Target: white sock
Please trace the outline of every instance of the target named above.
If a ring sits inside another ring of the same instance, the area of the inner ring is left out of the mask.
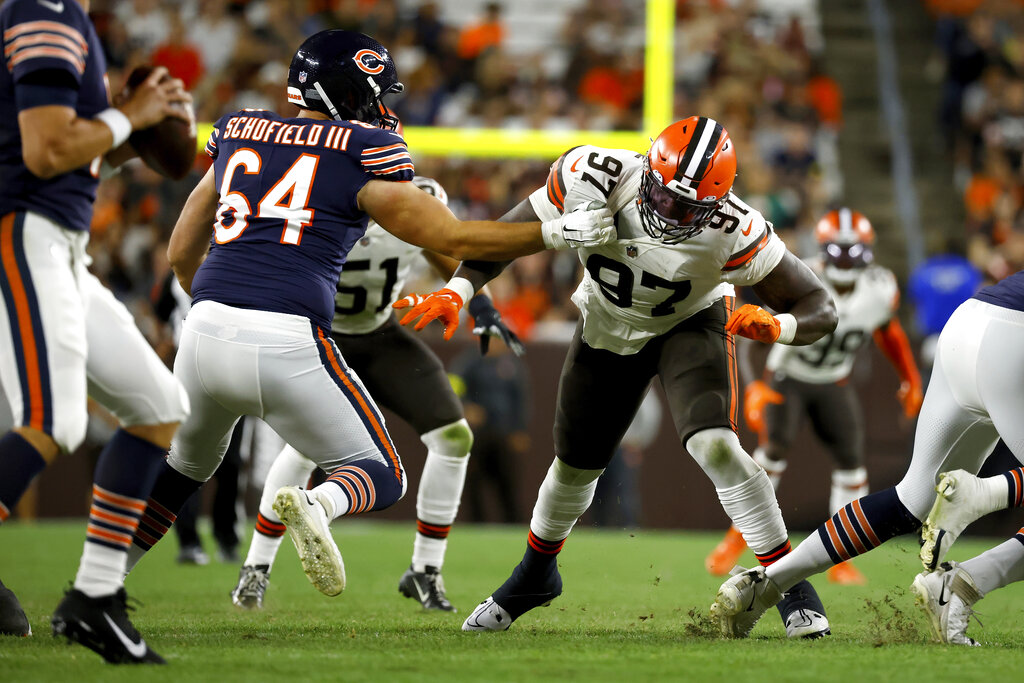
[[[991,591],[1024,579],[1024,545],[1017,538],[1012,538],[974,558],[961,563],[962,567],[971,575],[982,596]]]
[[[446,550],[448,529],[454,521],[459,507],[469,459],[466,455],[454,457],[428,451],[417,493],[417,509],[418,531],[415,536],[412,558],[412,565],[415,571],[423,571],[426,566],[442,568]],[[441,538],[430,535],[433,527],[439,527],[433,532],[445,535]]]
[[[555,457],[541,485],[531,519],[530,528],[534,535],[546,541],[559,541],[565,539],[580,516],[586,511],[593,499],[598,478],[604,470],[587,470],[571,467]]]
[[[342,488],[334,483],[328,481],[314,488],[309,492],[313,497],[322,504],[325,510],[328,520],[331,521],[345,515],[349,510],[351,502],[348,496]]]
[[[752,458],[754,462],[764,469],[768,476],[774,490],[778,491],[779,486],[782,476],[788,465],[788,461],[784,460],[771,460],[767,457],[765,448],[761,447],[757,447],[752,454]]]
[[[766,575],[773,580],[782,591],[787,590],[800,581],[815,574],[826,570],[834,564],[819,536],[818,531],[812,531],[810,535],[794,550],[766,568]]]
[[[772,485],[766,472],[759,468],[755,474],[741,484],[727,488],[716,489],[721,504],[734,525],[742,534],[748,546],[756,555],[763,555],[784,545],[788,539],[788,533]]]
[[[310,476],[316,468],[315,464],[289,445],[285,445],[268,470],[265,480],[259,508],[260,515],[270,522],[276,524],[281,523],[272,506],[277,491],[283,486],[297,486],[305,488]],[[244,564],[248,566],[265,565],[272,567],[283,536],[271,536],[257,531],[253,535],[249,550]]]
[[[833,470],[830,497],[830,515],[834,515],[841,508],[852,501],[866,496],[869,492],[866,468],[862,467],[846,470]]]
[[[112,548],[86,541],[84,547],[79,567],[74,584],[74,588],[94,598],[113,594],[123,586],[123,580],[127,570],[127,554],[125,550]]]

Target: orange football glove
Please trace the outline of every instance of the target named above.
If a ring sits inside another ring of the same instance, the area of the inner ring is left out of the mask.
[[[784,397],[773,389],[765,382],[761,380],[756,380],[746,385],[744,393],[744,416],[747,426],[756,433],[760,434],[765,430],[764,419],[764,411],[767,404],[780,404],[784,402]]]
[[[919,382],[902,381],[897,396],[903,407],[906,418],[914,418],[919,412],[923,402],[923,391]]]
[[[774,342],[780,337],[781,327],[779,321],[769,312],[758,306],[747,303],[734,311],[725,326],[725,331],[769,344]]]
[[[422,316],[413,328],[418,331],[422,329],[431,321],[435,319],[440,319],[444,325],[444,340],[450,340],[459,326],[459,314],[464,303],[460,295],[451,289],[446,288],[423,297],[415,294],[404,297],[392,304],[393,308],[398,309],[411,308],[400,321],[400,325],[407,325],[418,317]]]

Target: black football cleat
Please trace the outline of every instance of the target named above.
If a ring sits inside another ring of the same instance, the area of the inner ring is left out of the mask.
[[[0,581],[0,635],[27,636],[31,635],[31,627],[26,615],[14,593]]]
[[[400,593],[408,598],[417,599],[425,610],[435,610],[451,612],[457,612],[456,608],[447,600],[443,580],[438,568],[427,566],[425,572],[415,572],[411,566],[401,577],[398,588]]]
[[[562,593],[562,581],[557,568],[557,562],[552,561],[544,573],[529,575],[524,571],[522,563],[517,565],[509,579],[490,596],[478,606],[462,625],[462,631],[506,631],[517,618],[536,607],[548,605]]]
[[[777,606],[786,628],[787,637],[813,639],[822,637],[831,634],[830,627],[823,604],[812,585],[806,579],[789,588],[783,595]]]
[[[127,596],[123,587],[114,594],[93,599],[76,589],[68,590],[51,618],[54,637],[63,636],[94,651],[111,663],[143,663],[164,664],[165,660],[150,648],[128,619]]]

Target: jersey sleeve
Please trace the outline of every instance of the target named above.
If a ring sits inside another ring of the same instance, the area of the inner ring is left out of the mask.
[[[722,268],[722,280],[731,284],[743,286],[756,284],[766,277],[780,262],[786,251],[785,245],[762,215],[754,209],[740,215],[740,221],[733,234],[737,236],[731,252]]]
[[[446,192],[439,182],[431,178],[423,176],[415,176],[412,181],[417,187],[440,200],[443,204],[448,205],[448,196]]]
[[[68,73],[76,84],[80,84],[89,52],[87,37],[90,28],[88,16],[77,2],[66,0],[62,2],[39,2],[35,0],[8,3],[2,24],[4,53],[7,68],[16,83],[33,72],[47,70],[59,70]]]
[[[360,132],[358,139],[360,146],[358,152],[360,165],[369,174],[369,178],[400,182],[413,180],[415,169],[405,141],[397,133],[379,128],[358,126],[355,130]]]
[[[218,144],[221,138],[221,132],[231,113],[222,117],[215,123],[205,146],[205,153],[216,161],[218,153]]]
[[[611,199],[614,191],[622,180],[624,168],[629,167],[636,153],[627,150],[607,149],[585,145],[572,148],[561,155],[551,166],[545,185],[530,195],[531,204],[540,220],[552,220],[565,213],[597,201],[608,204],[613,213],[619,209]]]

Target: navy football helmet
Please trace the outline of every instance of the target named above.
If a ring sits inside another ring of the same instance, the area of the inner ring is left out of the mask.
[[[357,120],[394,129],[398,122],[381,101],[386,94],[403,92],[405,86],[397,80],[397,73],[390,53],[378,42],[369,36],[356,32],[336,29],[318,32],[305,40],[295,53],[289,69],[287,94],[289,101],[303,108],[320,112],[336,120]]]

